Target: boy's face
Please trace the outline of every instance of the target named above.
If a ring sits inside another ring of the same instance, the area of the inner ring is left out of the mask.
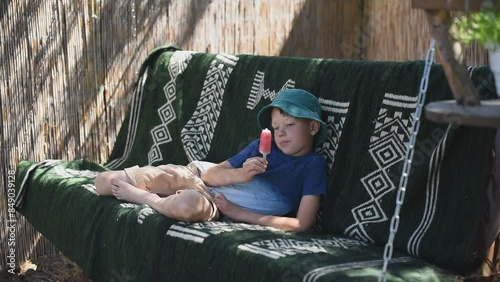
[[[311,152],[313,148],[314,135],[319,131],[319,123],[311,120],[295,118],[290,116],[276,108],[273,108],[271,114],[271,123],[274,133],[274,138],[278,148],[288,155],[295,156],[301,156]]]

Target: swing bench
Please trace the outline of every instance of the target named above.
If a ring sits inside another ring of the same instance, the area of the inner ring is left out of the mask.
[[[421,117],[424,104],[453,98],[442,67],[425,61],[383,62],[198,53],[165,46],[153,50],[141,66],[135,91],[111,155],[106,164],[97,164],[87,160],[49,160],[41,162],[21,161],[16,172],[16,208],[27,220],[69,258],[80,266],[88,277],[96,281],[331,281],[359,280],[416,281],[452,281],[473,275],[488,261],[491,265],[498,253],[492,255],[487,252],[500,234],[500,175],[496,168],[500,163],[495,153],[500,144],[500,135],[496,129],[433,122]],[[147,206],[122,202],[112,197],[97,196],[93,180],[98,172],[110,169],[121,169],[135,165],[186,164],[193,160],[224,161],[260,135],[255,114],[282,90],[288,88],[304,88],[319,97],[328,131],[328,139],[316,150],[326,158],[328,166],[328,190],[314,230],[306,232],[285,232],[273,228],[241,223],[221,222],[194,223],[178,222],[159,214]],[[496,96],[489,67],[470,68],[470,77],[480,97],[485,100]],[[425,88],[420,84],[425,73],[427,79]]]

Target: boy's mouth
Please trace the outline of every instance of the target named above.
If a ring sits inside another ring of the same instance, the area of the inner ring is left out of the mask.
[[[279,142],[280,146],[284,147],[285,146],[290,142],[288,141],[283,140]]]

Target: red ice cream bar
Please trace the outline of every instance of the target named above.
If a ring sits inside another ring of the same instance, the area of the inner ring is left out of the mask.
[[[265,159],[267,155],[271,152],[271,142],[272,138],[271,135],[271,131],[266,128],[267,129],[263,129],[261,133],[259,147],[259,152],[263,155],[264,159]]]

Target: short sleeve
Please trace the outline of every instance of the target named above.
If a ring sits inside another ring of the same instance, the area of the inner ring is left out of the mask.
[[[248,158],[256,156],[259,154],[258,151],[259,139],[252,141],[249,145],[248,145],[242,150],[238,153],[232,157],[228,159],[228,161],[231,165],[234,168],[238,168],[242,167],[243,164]]]
[[[321,155],[316,155],[316,157],[312,160],[305,178],[304,181],[303,195],[326,195],[327,189],[327,168],[326,161]]]

